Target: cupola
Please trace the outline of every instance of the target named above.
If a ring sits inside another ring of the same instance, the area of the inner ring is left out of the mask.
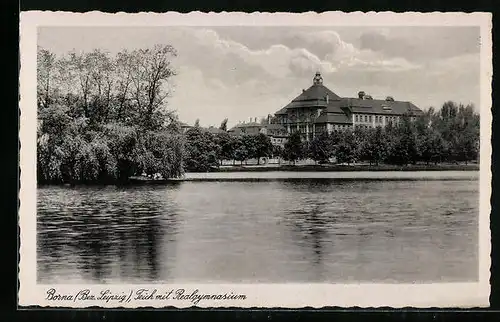
[[[315,75],[313,79],[313,85],[322,85],[323,83],[323,79],[320,72],[318,70]]]

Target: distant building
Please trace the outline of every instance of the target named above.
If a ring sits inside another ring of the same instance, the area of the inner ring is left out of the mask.
[[[257,122],[257,118],[253,119],[251,117],[250,122],[246,123],[247,122],[241,122],[239,123],[235,126],[228,130],[229,133],[236,134],[236,135],[245,134],[254,135],[260,133],[263,126],[263,124]]]
[[[207,127],[209,128],[200,128],[204,131],[206,131],[212,134],[226,133],[227,132],[219,128],[212,126]]]
[[[265,134],[270,137],[271,143],[274,145],[278,145],[282,147],[283,147],[287,140],[288,136],[288,134],[286,128],[279,124],[275,124],[272,123],[268,124],[264,124],[260,132]]]
[[[186,123],[182,122],[180,122],[180,126],[183,133],[186,133],[189,129],[193,127],[193,126],[190,125]]]
[[[283,126],[289,134],[299,130],[304,140],[310,140],[321,133],[345,130],[345,129],[366,128],[381,126],[386,126],[389,122],[397,123],[404,114],[408,115],[413,118],[422,115],[422,111],[411,102],[395,100],[389,96],[382,100],[376,100],[361,90],[356,98],[342,98],[323,85],[323,79],[319,71],[314,76],[312,86],[305,90],[288,104],[276,112],[272,122]]]
[[[270,139],[273,145],[277,145],[284,146],[288,136],[287,129],[280,124],[271,123],[271,116],[269,115],[267,119],[261,123],[257,123],[257,118],[251,119],[249,123],[242,122],[238,124],[232,128],[228,130],[229,133],[235,135],[242,135],[246,134],[251,135],[256,135],[260,133],[267,135]]]
[[[213,126],[208,126],[210,127],[200,127],[201,132],[202,131],[205,131],[214,134],[219,134],[217,133],[227,132],[225,131]],[[193,126],[183,122],[180,122],[180,126],[183,133],[185,133],[190,129],[195,127]]]

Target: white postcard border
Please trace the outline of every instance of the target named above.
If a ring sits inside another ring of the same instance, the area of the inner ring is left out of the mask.
[[[20,133],[20,202],[19,215],[20,237],[19,289],[18,298],[20,306],[65,307],[82,307],[97,306],[105,308],[118,307],[176,307],[183,308],[195,305],[199,307],[279,307],[283,308],[322,307],[482,307],[489,306],[490,278],[490,246],[491,148],[491,95],[492,61],[491,13],[398,13],[326,12],[319,14],[312,12],[298,14],[288,13],[207,13],[195,12],[180,14],[175,12],[161,13],[114,14],[95,12],[83,13],[31,11],[21,13],[20,34]],[[36,280],[36,92],[36,54],[38,26],[233,26],[237,25],[284,26],[479,26],[481,30],[481,88],[480,107],[481,115],[480,170],[479,267],[480,277],[478,283],[390,284],[249,284],[115,285],[39,285]],[[142,300],[121,301],[50,300],[46,293],[53,287],[59,294],[76,295],[79,291],[88,289],[95,293],[107,290],[125,297],[142,288],[151,292],[156,288],[156,295],[184,289],[186,295],[194,295],[186,299]],[[211,294],[216,296],[226,294],[244,294],[246,299],[211,299],[195,302],[196,294]]]

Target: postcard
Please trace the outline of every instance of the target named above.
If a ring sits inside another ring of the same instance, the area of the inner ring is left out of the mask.
[[[396,13],[392,12],[222,13],[86,13],[29,11],[20,13],[20,78],[19,307],[110,308],[210,308],[435,307],[472,308],[489,306],[490,251],[492,26],[490,13]]]

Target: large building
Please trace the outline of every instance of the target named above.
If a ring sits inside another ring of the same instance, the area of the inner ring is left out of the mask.
[[[414,118],[422,114],[421,110],[409,101],[398,101],[389,96],[382,100],[376,100],[362,91],[358,92],[358,97],[352,98],[342,98],[323,85],[323,78],[318,71],[313,79],[313,84],[284,107],[275,113],[273,122],[285,128],[288,134],[299,130],[304,140],[310,140],[320,133],[338,131],[347,129],[364,128],[384,126],[390,122],[397,123],[404,114]]]

